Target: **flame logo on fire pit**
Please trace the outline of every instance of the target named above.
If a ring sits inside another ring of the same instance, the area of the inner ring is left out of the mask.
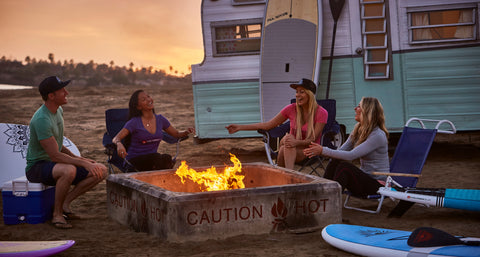
[[[278,232],[286,230],[287,226],[286,222],[285,220],[288,213],[288,211],[283,201],[279,198],[278,197],[277,203],[276,203],[272,206],[271,213],[275,218],[273,222],[271,223],[274,225],[272,230],[275,232]]]

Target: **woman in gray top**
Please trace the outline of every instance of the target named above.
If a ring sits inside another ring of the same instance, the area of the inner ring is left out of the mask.
[[[364,197],[370,194],[376,194],[378,188],[382,186],[381,181],[385,180],[385,176],[375,176],[371,172],[389,172],[388,139],[388,132],[385,126],[385,119],[382,106],[378,99],[371,97],[364,97],[355,109],[355,119],[357,123],[347,140],[337,151],[312,142],[309,147],[304,150],[305,155],[311,157],[316,155],[320,155],[332,158],[326,169],[324,176],[325,178],[337,181],[342,187],[342,189],[348,189],[353,195],[357,196]],[[360,168],[351,163],[351,161],[360,157]]]

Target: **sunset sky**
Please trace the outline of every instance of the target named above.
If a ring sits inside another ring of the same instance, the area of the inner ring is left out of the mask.
[[[201,0],[44,0],[0,0],[0,56],[21,61],[27,57],[48,60],[48,54],[53,53],[56,61],[61,61],[73,59],[76,63],[81,62],[86,63],[92,60],[96,63],[102,63],[109,64],[112,60],[116,66],[128,66],[132,61],[135,68],[152,66],[156,69],[162,69],[169,72],[169,65],[180,73],[189,73],[189,65],[200,63],[203,58],[203,49],[200,12]]]

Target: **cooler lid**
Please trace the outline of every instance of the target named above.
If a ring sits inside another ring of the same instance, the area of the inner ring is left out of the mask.
[[[26,176],[23,176],[18,178],[8,181],[3,184],[2,190],[3,192],[7,191],[11,191],[15,194],[24,192],[28,194],[28,191],[42,191],[50,187],[40,183],[35,183],[29,182]]]

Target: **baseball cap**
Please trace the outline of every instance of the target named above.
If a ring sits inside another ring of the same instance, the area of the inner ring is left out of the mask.
[[[39,87],[39,91],[42,96],[45,96],[62,88],[69,84],[71,80],[63,81],[62,81],[56,76],[51,76],[46,78],[40,83]]]
[[[304,88],[313,92],[313,94],[316,94],[316,86],[314,82],[308,79],[304,78],[303,78],[297,83],[291,84],[290,87],[295,89],[299,86],[303,87]]]

